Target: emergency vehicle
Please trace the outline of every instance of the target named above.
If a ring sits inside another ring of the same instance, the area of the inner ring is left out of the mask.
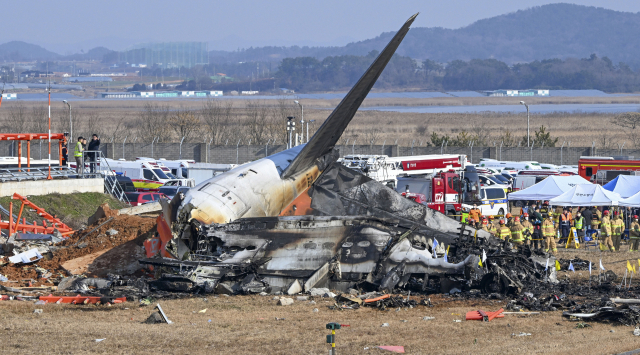
[[[346,155],[341,161],[344,166],[357,170],[374,180],[384,183],[393,188],[397,185],[397,175],[416,175],[431,174],[448,171],[459,171],[463,170],[467,164],[467,159],[466,155],[432,155],[389,157],[385,155]]]
[[[138,191],[156,191],[161,186],[172,179],[164,173],[159,165],[154,161],[141,160],[135,161],[129,161],[106,159],[109,165],[114,172],[119,173],[130,178]]]
[[[510,171],[533,170],[541,170],[542,168],[538,162],[534,161],[523,161],[519,162],[507,161],[500,161],[492,159],[482,158],[479,163],[477,167],[484,168],[500,168],[504,170]]]
[[[627,157],[603,157],[581,156],[578,165],[578,175],[592,182],[600,184],[604,184],[614,179],[619,175],[630,175],[635,176],[640,175],[640,160],[632,160]]]
[[[421,202],[430,208],[449,215],[459,215],[463,208],[468,209],[472,208],[473,204],[477,204],[483,215],[504,215],[508,209],[506,193],[503,188],[496,186],[482,186],[476,169],[472,166],[467,166],[464,171],[457,172],[451,171],[419,176],[397,176],[398,184],[396,191],[417,202]]]

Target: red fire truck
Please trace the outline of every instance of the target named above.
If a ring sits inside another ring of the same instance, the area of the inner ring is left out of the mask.
[[[506,194],[503,188],[499,187],[481,186],[479,176],[474,166],[467,166],[465,170],[460,172],[451,171],[419,176],[398,176],[398,185],[396,190],[408,198],[443,213],[450,215],[459,215],[463,207],[469,209],[473,204],[477,204],[483,215],[504,215],[508,208]]]
[[[600,157],[582,156],[579,160],[578,174],[588,180],[595,183],[604,184],[614,179],[619,175],[637,175],[637,172],[640,172],[640,160],[618,159],[618,157]]]

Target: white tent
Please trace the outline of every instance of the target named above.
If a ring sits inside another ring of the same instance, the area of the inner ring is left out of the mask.
[[[619,206],[632,207],[640,207],[640,192],[637,193],[625,199],[620,200],[619,202]]]
[[[607,190],[612,191],[620,194],[622,198],[628,198],[640,191],[640,176],[618,175],[615,179],[602,186]]]
[[[590,182],[583,178],[577,175],[573,175],[571,176],[551,176],[538,183],[523,190],[513,192],[508,195],[508,200],[549,200],[562,194],[577,185],[582,184],[590,184]]]
[[[581,184],[574,187],[561,195],[550,200],[548,204],[555,206],[613,206],[618,205],[618,201],[622,199],[618,193],[612,192],[605,189],[601,186],[596,184]]]

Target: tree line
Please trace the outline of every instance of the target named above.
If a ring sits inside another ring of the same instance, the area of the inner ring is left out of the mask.
[[[622,62],[615,64],[607,57],[600,58],[593,53],[589,58],[577,59],[551,59],[518,64],[512,66],[495,59],[454,60],[448,63],[438,63],[429,59],[419,62],[411,58],[398,55],[394,55],[374,87],[385,89],[390,89],[459,90],[534,89],[594,89],[610,92],[631,92],[640,90],[640,76],[626,64]],[[350,55],[327,57],[322,60],[310,57],[284,58],[275,75],[279,86],[304,92],[344,90],[350,88],[366,70],[378,53],[373,51],[365,56],[354,56]]]

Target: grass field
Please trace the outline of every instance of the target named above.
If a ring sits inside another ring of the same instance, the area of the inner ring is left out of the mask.
[[[292,306],[278,306],[271,296],[234,296],[228,297],[210,295],[180,300],[157,300],[174,324],[143,324],[144,320],[153,312],[153,306],[142,307],[133,302],[113,306],[35,305],[31,302],[1,301],[0,354],[132,354],[145,353],[182,354],[320,354],[328,352],[325,324],[331,322],[351,325],[337,331],[337,345],[340,354],[381,354],[386,353],[373,347],[383,345],[403,345],[408,354],[517,354],[528,353],[563,354],[613,354],[640,348],[640,337],[632,336],[633,328],[587,321],[592,327],[577,329],[575,322],[564,319],[560,311],[531,315],[506,315],[489,323],[463,320],[465,313],[479,309],[493,311],[505,306],[508,300],[480,300],[462,301],[439,295],[429,295],[434,307],[419,306],[412,309],[382,311],[368,308],[339,311],[330,310],[331,302],[327,299],[315,298],[316,304],[296,300]],[[628,258],[639,258],[640,253],[601,253],[593,251],[560,250],[559,257],[566,258],[577,256],[597,262],[601,257],[606,268],[620,274]],[[561,271],[559,277],[586,277],[588,270],[571,273]],[[33,314],[35,308],[44,309],[42,314]],[[422,320],[424,316],[435,317],[435,320]],[[530,336],[515,336],[521,333],[530,333]],[[96,344],[95,339],[107,339]],[[380,327],[387,322],[390,327]],[[206,308],[206,313],[197,313]]]
[[[525,108],[519,113],[405,113],[374,111],[359,111],[343,135],[343,143],[347,139],[358,144],[397,144],[407,146],[429,144],[432,133],[448,135],[454,138],[464,131],[468,135],[480,138],[487,145],[499,144],[507,135],[519,139],[526,135],[527,121]],[[564,140],[573,147],[616,148],[624,143],[626,148],[636,148],[640,143],[638,130],[625,129],[614,124],[615,114],[581,113],[531,114],[531,135],[543,124],[551,136],[559,138],[558,147]],[[141,140],[151,128],[145,128],[140,116],[147,101],[141,100],[94,100],[73,102],[74,124],[74,135],[98,133],[108,141],[122,142],[129,135],[128,143],[137,137]],[[275,136],[280,144],[284,140],[282,117],[293,115],[298,116],[300,112],[291,100],[265,100],[261,101],[234,100],[229,130],[218,141],[236,141],[240,139],[241,144],[255,143],[263,144]],[[392,99],[366,99],[363,106],[485,105],[506,104],[518,105],[520,98],[485,97],[481,98]],[[640,104],[640,96],[623,96],[619,97],[565,97],[527,98],[529,105],[543,104],[612,104],[617,103]],[[300,100],[305,107],[305,120],[315,120],[309,127],[312,135],[340,100]],[[0,111],[0,127],[4,127],[4,131],[14,131],[18,125],[23,130],[38,131],[46,127],[46,117],[36,121],[32,114],[25,116],[26,125],[19,124],[9,116],[18,103],[8,101]],[[251,110],[246,107],[248,103],[267,107],[267,121],[272,132],[258,137],[255,133],[262,124],[251,118]],[[68,130],[68,112],[64,103],[53,103],[52,116],[54,131]],[[202,109],[203,100],[168,100],[153,102],[166,105],[173,111]],[[195,132],[187,141],[202,142],[213,136],[202,120]],[[180,142],[181,130],[166,121],[169,132],[163,142]],[[42,107],[46,102],[24,102],[27,113],[37,112],[32,107]],[[282,103],[286,104],[286,111],[277,106]]]

